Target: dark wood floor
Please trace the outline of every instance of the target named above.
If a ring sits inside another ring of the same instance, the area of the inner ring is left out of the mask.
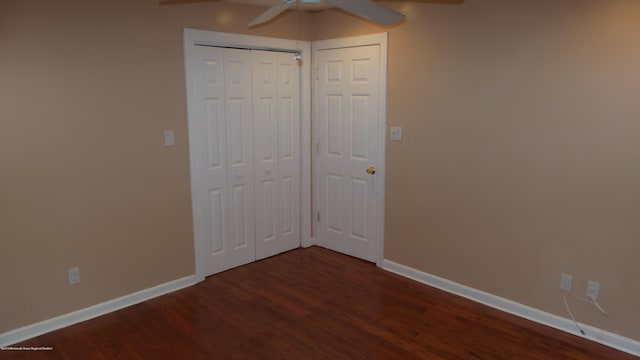
[[[630,355],[515,317],[383,271],[372,264],[316,247],[300,249],[216,275],[195,286],[24,342],[13,346],[51,346],[53,351],[33,352],[0,351],[0,358],[33,359],[369,359],[638,359]]]

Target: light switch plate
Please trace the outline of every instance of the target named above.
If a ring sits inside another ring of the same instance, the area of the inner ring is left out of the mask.
[[[174,146],[175,144],[174,137],[174,133],[172,130],[168,130],[164,132],[165,144],[165,146]]]
[[[390,127],[390,140],[393,141],[401,141],[402,139],[402,128],[400,127]]]

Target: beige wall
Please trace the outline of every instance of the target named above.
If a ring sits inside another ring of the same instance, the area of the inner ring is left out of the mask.
[[[408,14],[406,24],[383,29],[334,10],[306,16],[304,38],[322,39],[389,30],[388,124],[403,127],[404,141],[387,144],[387,168],[385,258],[565,317],[558,285],[560,271],[574,274],[575,294],[582,294],[587,278],[601,282],[601,304],[611,312],[608,319],[581,303],[574,306],[580,320],[640,341],[640,316],[635,308],[640,297],[636,257],[640,252],[640,100],[640,3],[636,0],[470,0],[458,5],[391,2],[384,3]],[[4,0],[0,5],[0,279],[0,333],[194,273],[181,35],[185,27],[293,38],[296,25],[293,15],[251,32],[243,26],[262,9],[217,3],[158,8],[154,1]],[[66,283],[66,268],[80,266],[83,284],[70,288]],[[162,147],[162,131],[176,130],[177,147]]]
[[[296,37],[297,22],[291,14],[270,25],[248,32],[244,25],[264,9],[248,6],[232,6],[222,2],[205,4],[161,7],[153,0],[111,0],[105,1],[64,0],[48,1],[2,0],[0,4],[0,285],[0,333],[193,274],[194,264],[184,79],[182,29],[187,27],[288,38]],[[80,267],[82,283],[76,287],[67,285],[67,267]],[[177,146],[169,148],[163,146],[163,132],[168,129],[175,130]]]
[[[388,125],[403,127],[403,143],[387,142],[385,258],[506,298],[566,317],[559,288],[560,272],[574,274],[574,294],[583,295],[588,278],[601,283],[601,303],[611,314],[606,319],[593,308],[573,300],[576,317],[589,324],[640,340],[640,282],[637,278],[640,244],[640,2],[633,0],[548,0],[540,1],[468,0],[461,5],[385,3],[408,13],[407,23],[389,30]],[[324,22],[314,36],[324,38],[381,31],[373,26],[364,26],[341,14],[327,12],[315,19]]]

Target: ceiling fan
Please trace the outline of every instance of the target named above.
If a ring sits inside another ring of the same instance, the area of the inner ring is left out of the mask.
[[[363,18],[382,25],[390,25],[401,21],[406,17],[402,14],[379,4],[371,0],[280,0],[281,2],[269,8],[248,24],[248,27],[253,27],[270,21],[286,10],[295,8],[298,4],[310,9],[322,9],[328,7],[335,7],[346,11]],[[163,0],[158,3],[164,5],[208,1],[210,0]]]

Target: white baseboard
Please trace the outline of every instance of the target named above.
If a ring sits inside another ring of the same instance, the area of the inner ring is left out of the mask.
[[[103,315],[174,291],[193,285],[202,280],[196,276],[192,275],[137,292],[83,309],[30,325],[0,334],[0,347],[5,347],[40,335]]]
[[[546,312],[491,294],[433,275],[385,259],[381,264],[383,269],[439,289],[523,318],[608,346],[633,355],[640,356],[640,342],[629,338],[588,325],[580,323],[581,328],[585,331],[586,336],[581,335],[571,320]]]

